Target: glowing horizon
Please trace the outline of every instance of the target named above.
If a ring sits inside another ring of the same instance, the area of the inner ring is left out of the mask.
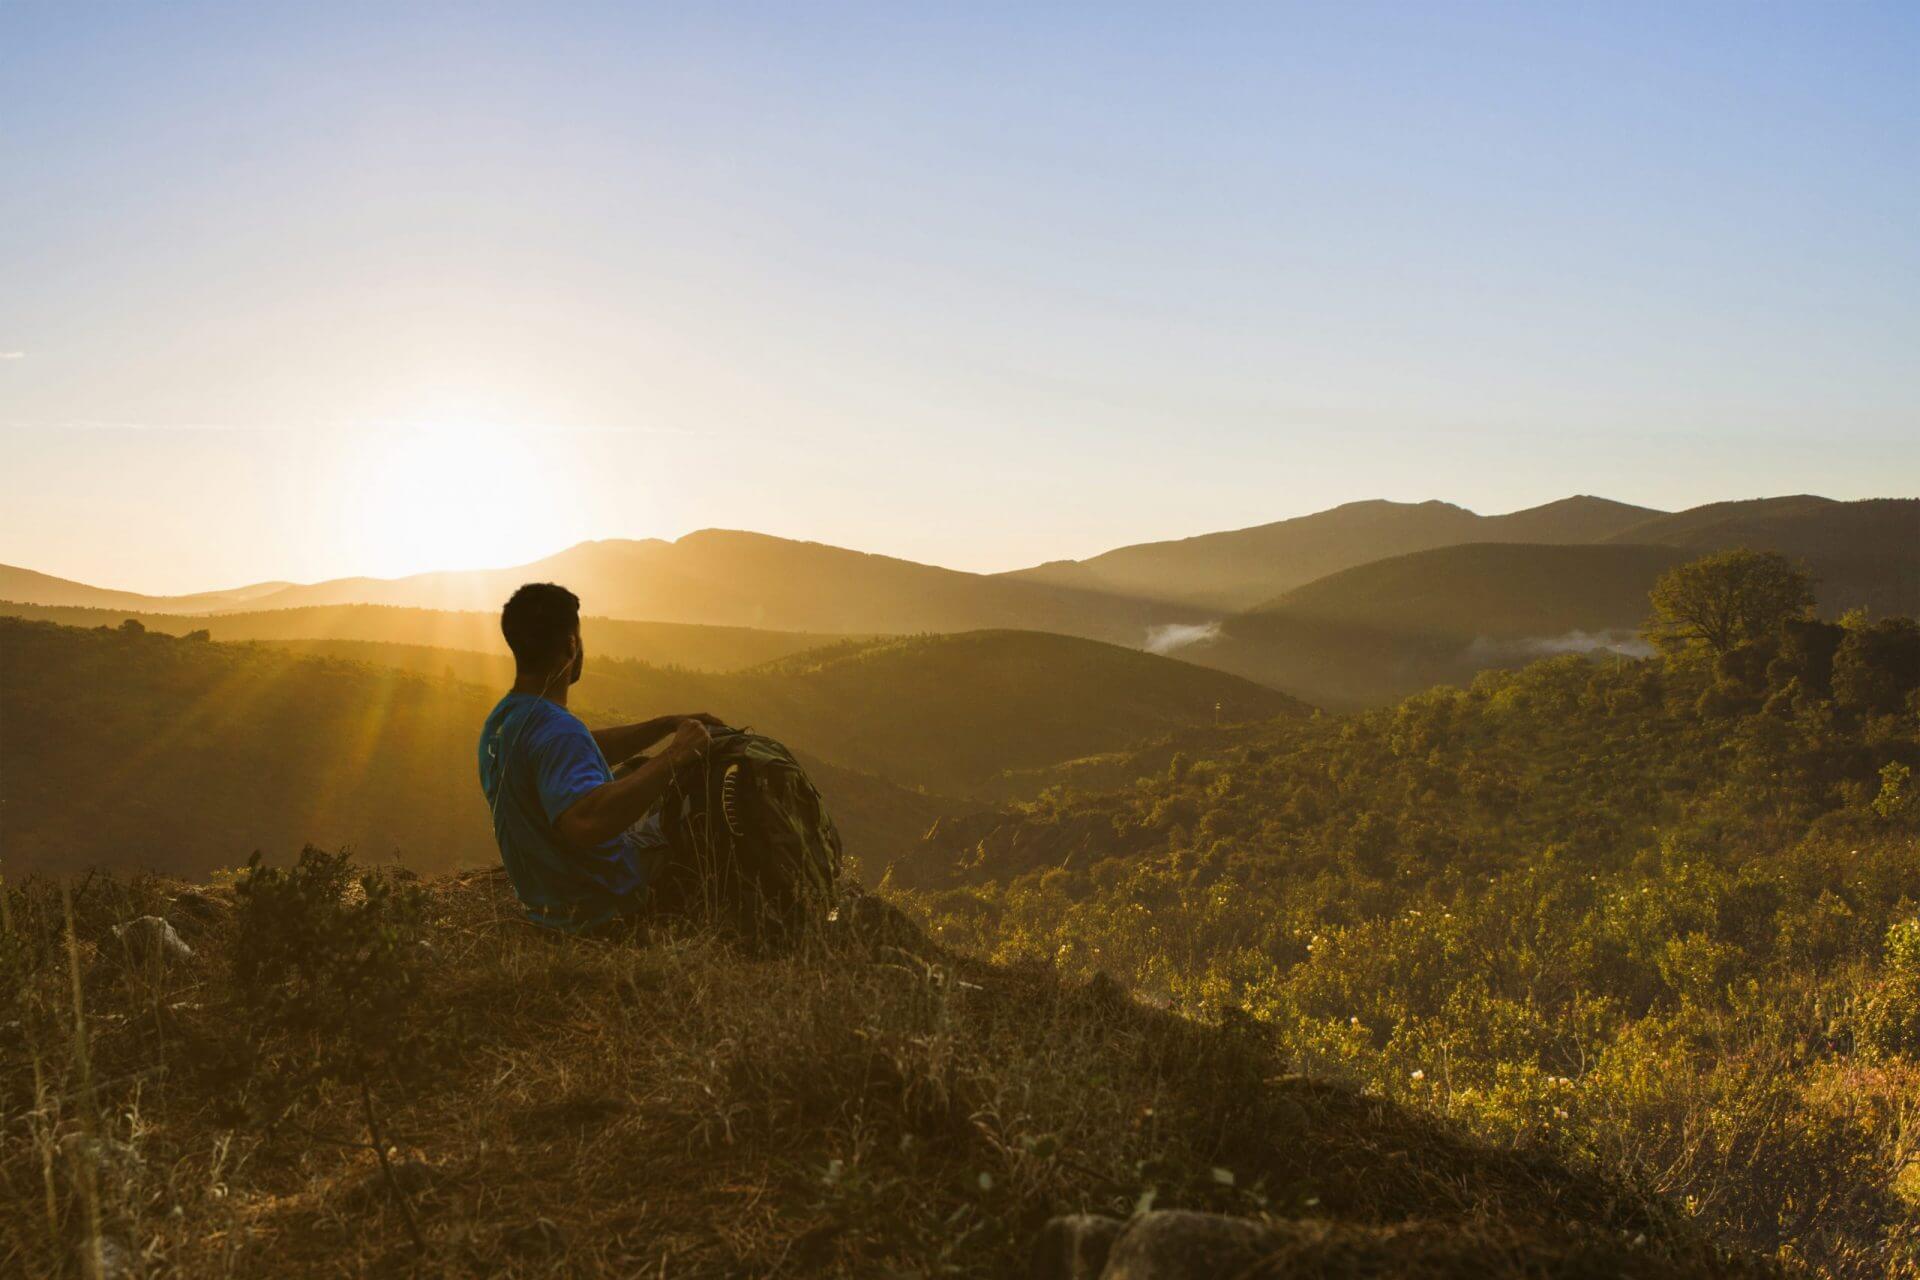
[[[1443,500],[1492,514],[1584,492],[1664,509],[1801,491],[1842,499],[1920,494],[1920,238],[1911,234],[1920,198],[1920,14],[1904,6],[1739,11],[1657,5],[1589,11],[1376,5],[1020,12],[934,6],[684,12],[592,4],[389,8],[342,3],[305,11],[232,5],[11,7],[0,12],[0,64],[18,108],[0,138],[0,348],[0,563],[151,595],[525,563],[585,540],[736,527],[983,572],[1297,516],[1359,499]]]

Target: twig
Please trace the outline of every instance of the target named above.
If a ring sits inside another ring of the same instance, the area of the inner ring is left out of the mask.
[[[364,1071],[359,1080],[364,1113],[370,1137],[388,1187],[399,1206],[409,1235],[417,1252],[425,1254],[426,1246],[408,1199],[399,1185],[387,1155],[385,1143],[379,1130],[370,1089]]]

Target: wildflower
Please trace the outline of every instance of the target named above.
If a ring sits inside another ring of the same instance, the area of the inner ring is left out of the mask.
[[[1425,1079],[1424,1069],[1416,1069],[1411,1072],[1410,1078],[1417,1083]]]

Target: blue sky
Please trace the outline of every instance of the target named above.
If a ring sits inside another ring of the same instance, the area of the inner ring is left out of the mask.
[[[672,536],[707,525],[747,527],[983,570],[1284,517],[1363,497],[1442,498],[1494,512],[1588,491],[1665,507],[1764,493],[1920,494],[1920,7],[1857,5],[247,5],[0,4],[0,433],[0,561],[148,591],[512,562],[591,536]]]

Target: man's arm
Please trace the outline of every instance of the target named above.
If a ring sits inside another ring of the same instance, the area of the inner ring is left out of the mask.
[[[555,832],[562,842],[573,848],[588,848],[605,843],[639,820],[663,794],[676,768],[700,756],[711,742],[705,722],[690,718],[680,720],[668,749],[626,776],[602,785],[578,798],[554,821]]]
[[[706,712],[663,716],[631,724],[590,731],[606,760],[616,764],[644,751],[673,732],[682,721],[693,720],[714,727],[722,727],[722,722]]]

